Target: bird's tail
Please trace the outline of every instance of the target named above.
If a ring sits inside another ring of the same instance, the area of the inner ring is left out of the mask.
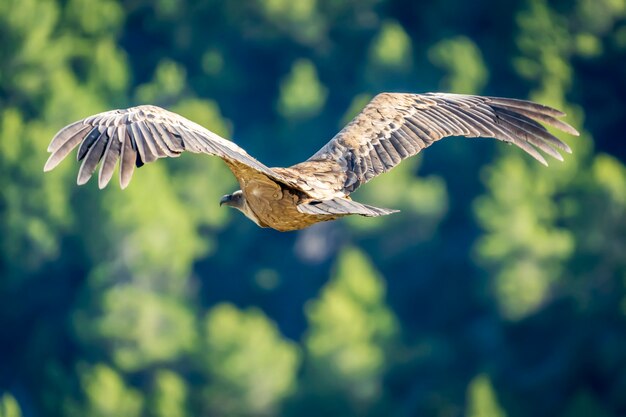
[[[344,198],[337,198],[330,200],[318,201],[314,201],[304,204],[298,205],[297,208],[299,212],[307,214],[326,215],[347,215],[356,214],[368,217],[376,217],[390,214],[398,212],[400,210],[396,210],[371,206],[348,199]]]

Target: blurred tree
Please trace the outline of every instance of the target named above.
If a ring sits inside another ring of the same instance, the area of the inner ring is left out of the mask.
[[[5,393],[0,397],[0,417],[22,417],[22,414],[19,405],[15,399],[11,394]]]
[[[155,373],[152,392],[150,398],[150,415],[156,417],[184,417],[188,415],[188,388],[186,383],[177,373],[167,370],[160,370]]]
[[[256,0],[260,13],[267,21],[270,25],[274,26],[279,30],[291,36],[300,42],[307,44],[314,44],[314,42],[319,41],[325,30],[323,17],[317,12],[318,4],[318,0],[305,0],[294,2],[287,0]]]
[[[207,313],[204,324],[204,343],[200,349],[199,356],[208,378],[208,384],[202,395],[206,412],[216,415],[243,416],[266,415],[276,413],[285,397],[295,389],[297,368],[299,363],[299,352],[294,343],[284,340],[275,325],[260,311],[256,309],[241,311],[229,304],[222,304],[214,307]]]
[[[304,118],[313,116],[317,114],[325,103],[327,92],[326,88],[319,82],[315,66],[308,60],[301,59],[293,63],[290,73],[285,78],[281,84],[278,106],[278,111],[286,118]]]
[[[195,319],[186,305],[170,297],[156,294],[133,285],[118,285],[106,291],[103,295],[100,312],[96,317],[88,319],[85,312],[76,314],[76,329],[80,336],[90,343],[107,347],[114,363],[121,369],[128,371],[135,371],[163,362],[170,362],[194,348],[195,338]]]
[[[571,256],[574,246],[574,238],[570,232],[559,226],[559,217],[563,214],[554,196],[570,182],[579,161],[583,161],[587,153],[578,140],[569,140],[575,154],[568,159],[568,164],[556,165],[548,176],[539,165],[529,161],[517,153],[509,152],[485,173],[486,182],[492,194],[477,200],[476,212],[481,224],[487,232],[478,242],[478,253],[484,263],[490,266],[495,273],[494,288],[503,314],[510,319],[518,319],[537,310],[545,301],[551,287],[562,273],[563,262]],[[543,0],[530,0],[526,11],[521,14],[518,20],[520,27],[518,42],[522,56],[515,61],[519,74],[533,80],[539,85],[536,100],[562,108],[565,100],[564,95],[571,82],[571,75],[568,64],[570,38],[567,32],[565,20],[550,9]]]
[[[467,399],[468,404],[466,413],[467,417],[506,417],[506,414],[498,404],[493,388],[489,379],[486,375],[479,375],[472,380],[468,388]]]
[[[451,91],[457,93],[461,93],[471,94],[481,91],[486,83],[488,76],[488,72],[483,61],[481,53],[475,44],[465,36],[460,36],[455,38],[447,39],[438,42],[429,49],[428,54],[430,61],[435,65],[445,70],[447,74],[441,81],[441,86],[443,90]]]
[[[177,99],[182,95],[186,84],[186,77],[185,70],[182,66],[171,60],[167,59],[162,59],[154,71],[153,79],[149,82],[138,86],[135,94],[136,98],[139,103],[157,103],[161,102],[166,103]]]
[[[383,281],[364,254],[353,248],[342,249],[331,280],[322,291],[319,298],[307,305],[306,311],[310,326],[305,338],[306,355],[305,372],[303,379],[307,395],[318,397],[332,396],[340,403],[344,402],[337,397],[346,396],[353,413],[361,414],[359,410],[365,410],[381,396],[381,383],[387,360],[386,355],[397,333],[397,324],[393,315],[384,304],[385,294]],[[307,415],[315,410],[324,411],[326,406],[322,404],[308,404]],[[341,409],[344,415],[351,409]]]
[[[604,340],[612,334],[611,329],[591,330],[606,316],[620,310],[620,302],[624,296],[624,252],[626,208],[621,202],[621,190],[625,170],[621,162],[602,154],[593,155],[589,135],[584,131],[580,139],[569,141],[575,153],[567,158],[567,163],[552,168],[549,175],[535,164],[529,165],[516,154],[503,155],[495,165],[486,170],[485,180],[490,193],[476,201],[476,214],[487,233],[479,241],[477,247],[479,258],[495,274],[494,289],[503,318],[516,321],[537,317],[550,317],[548,309],[542,308],[554,300],[558,303],[572,302],[581,317],[575,318],[578,323],[590,321],[590,328],[579,333],[592,332],[587,346],[580,349],[606,349]],[[568,24],[568,16],[559,13],[540,0],[532,0],[519,18],[520,32],[517,39],[521,55],[515,62],[518,72],[538,86],[531,98],[569,110],[575,125],[582,125],[583,110],[564,104],[573,79],[571,60],[584,27]],[[558,350],[557,356],[564,358],[573,349],[553,343],[537,349],[533,360],[528,362],[529,356],[521,356],[509,374],[520,386],[514,408],[517,414],[522,415],[534,407],[526,403],[540,384],[547,386],[558,377],[567,382],[569,377],[551,375],[535,380],[535,387],[523,382],[524,369],[531,375],[542,367],[541,362],[549,363],[546,356],[550,350]],[[572,397],[566,416],[579,406],[589,415],[601,415],[605,412],[592,395]],[[606,353],[607,366],[592,372],[599,378],[606,378],[621,361],[613,354]],[[625,406],[619,395],[611,391],[601,394],[604,403],[617,408]],[[552,322],[542,331],[555,332],[562,326]],[[573,382],[568,390],[585,390],[586,386]],[[567,362],[560,364],[552,362],[555,369],[571,369]],[[527,331],[536,333],[542,327],[531,324]],[[546,406],[544,413],[554,412],[555,407]],[[562,401],[567,394],[553,394]],[[529,349],[525,343],[516,350]]]
[[[143,398],[137,390],[127,387],[121,376],[113,369],[103,364],[91,366],[82,363],[79,367],[79,375],[82,389],[84,393],[84,400],[80,403],[68,402],[66,413],[71,416],[82,416],[87,415],[95,417],[105,417],[124,416],[133,417],[141,415],[143,406]]]
[[[373,64],[397,70],[405,70],[410,67],[412,59],[412,46],[411,39],[399,23],[392,21],[383,22],[377,35],[373,40],[369,50],[370,60]]]

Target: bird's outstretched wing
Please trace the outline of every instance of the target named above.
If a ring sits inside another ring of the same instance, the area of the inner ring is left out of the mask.
[[[417,94],[382,93],[373,98],[365,108],[329,142],[308,160],[291,168],[305,173],[326,172],[323,182],[334,191],[346,195],[376,176],[388,171],[405,159],[416,154],[436,141],[449,136],[482,137],[492,137],[518,146],[543,164],[548,165],[538,149],[557,159],[563,160],[558,150],[572,153],[568,146],[546,130],[541,122],[576,136],[578,132],[572,127],[556,118],[566,115],[558,110],[528,101],[502,98],[437,93]]]
[[[92,116],[68,125],[56,134],[47,150],[52,153],[45,165],[44,172],[54,168],[79,144],[77,159],[82,162],[79,170],[77,182],[81,185],[87,182],[101,161],[98,177],[99,188],[105,187],[112,177],[116,163],[120,160],[119,176],[121,187],[125,188],[131,179],[134,168],[163,157],[176,157],[186,150],[195,153],[204,153],[217,156],[225,160],[232,170],[257,172],[280,181],[280,176],[258,161],[232,142],[179,115],[156,106],[144,105],[126,109],[109,111]]]

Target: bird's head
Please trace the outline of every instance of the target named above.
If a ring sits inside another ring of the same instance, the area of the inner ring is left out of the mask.
[[[244,212],[245,202],[245,198],[241,190],[238,190],[233,193],[223,196],[220,201],[220,206],[225,205],[230,206]]]
[[[241,190],[238,190],[233,193],[228,195],[223,196],[220,201],[220,206],[225,205],[230,206],[237,209],[243,213],[247,217],[253,221],[258,225],[262,227],[267,227],[265,226],[261,226],[261,223],[253,211],[248,204],[246,198]]]

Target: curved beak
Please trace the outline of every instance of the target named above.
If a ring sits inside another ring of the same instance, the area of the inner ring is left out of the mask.
[[[228,194],[230,195],[224,195],[220,200],[219,205],[222,206],[223,204],[227,204],[228,205],[232,198],[232,195]]]

